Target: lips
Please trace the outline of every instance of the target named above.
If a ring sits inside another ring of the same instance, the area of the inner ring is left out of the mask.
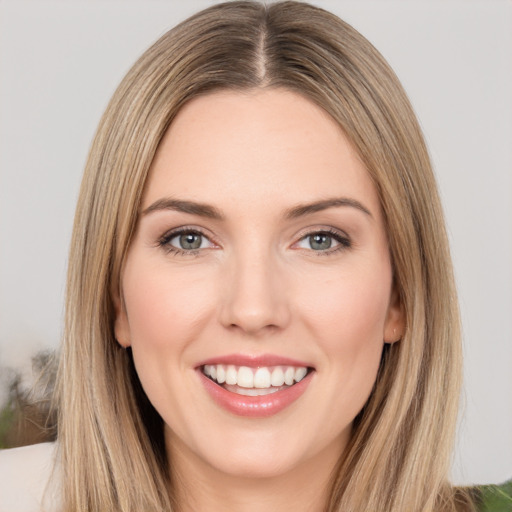
[[[285,358],[267,355],[259,356],[243,356],[239,354],[206,361],[197,367],[202,382],[206,390],[217,404],[230,412],[240,416],[259,417],[266,417],[276,414],[289,406],[299,398],[306,390],[311,380],[314,369],[305,363]]]

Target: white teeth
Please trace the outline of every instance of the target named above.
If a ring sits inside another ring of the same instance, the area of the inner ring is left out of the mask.
[[[254,388],[254,376],[253,372],[250,367],[241,366],[238,371],[238,375],[237,382],[238,386],[245,388]]]
[[[225,379],[226,384],[231,385],[236,385],[237,383],[237,371],[235,367],[231,365],[227,367],[226,374],[226,381]]]
[[[296,369],[294,375],[294,379],[296,382],[300,382],[306,375],[307,373],[307,369],[303,367],[301,367]],[[217,376],[217,382],[218,380],[218,374]]]
[[[254,388],[270,388],[271,384],[270,372],[269,372],[268,368],[258,368],[254,375]]]
[[[223,365],[217,365],[217,375],[216,379],[219,384],[221,384],[225,382],[226,380],[226,372]]]
[[[285,372],[284,375],[285,384],[287,385],[291,385],[294,383],[295,369],[292,367],[287,367]]]
[[[229,386],[235,386],[249,390],[265,390],[274,392],[283,386],[290,386],[301,381],[307,375],[308,371],[306,367],[280,366],[251,368],[253,367],[216,364],[218,365],[204,365],[203,369],[203,373],[210,378],[220,384],[224,384],[226,388]],[[240,394],[244,394],[257,397],[258,393],[240,391]]]
[[[271,382],[272,386],[278,387],[283,385],[285,380],[284,377],[284,373],[281,367],[276,367],[272,372],[271,378]]]

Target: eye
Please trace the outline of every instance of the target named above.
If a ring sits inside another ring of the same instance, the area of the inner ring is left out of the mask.
[[[194,250],[202,248],[206,239],[200,234],[191,232],[185,234],[181,234],[174,237],[169,240],[170,244],[184,250]]]
[[[311,233],[299,240],[299,241],[296,245],[298,248],[311,250],[317,252],[331,252],[350,247],[350,240],[345,236],[337,232],[325,231],[320,231]]]
[[[189,253],[193,253],[201,249],[211,248],[214,244],[202,233],[196,230],[190,229],[181,229],[179,230],[175,230],[163,236],[159,243],[159,245],[163,247],[170,252],[180,253],[184,254]]]

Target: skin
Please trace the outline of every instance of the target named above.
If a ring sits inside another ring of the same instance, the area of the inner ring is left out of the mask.
[[[336,123],[318,106],[291,91],[273,89],[244,92],[218,92],[192,100],[180,112],[163,139],[154,160],[143,197],[139,222],[123,269],[120,295],[116,299],[115,333],[120,345],[132,347],[136,368],[147,395],[164,420],[166,441],[181,510],[238,511],[323,510],[332,470],[349,440],[353,420],[366,402],[375,380],[383,345],[399,339],[403,326],[403,312],[394,292],[386,232],[376,190],[360,159]],[[304,395],[278,414],[265,418],[245,418],[218,407],[201,384],[197,366],[206,359],[236,353],[249,355],[274,354],[305,361],[315,369]],[[147,209],[166,198],[207,203],[222,213],[222,220],[170,209]],[[368,212],[351,205],[334,206],[293,218],[286,214],[292,207],[333,198],[348,198],[361,204]],[[184,226],[204,234],[199,250],[176,253],[180,246],[179,236],[171,237],[168,232]],[[309,234],[334,231],[344,244],[331,237],[329,250],[313,248]]]

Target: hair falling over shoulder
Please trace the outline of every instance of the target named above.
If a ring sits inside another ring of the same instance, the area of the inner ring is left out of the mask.
[[[62,462],[64,510],[113,511],[119,512],[176,510],[163,437],[162,421],[144,394],[137,377],[129,350],[123,350],[114,338],[112,291],[118,289],[123,261],[136,226],[142,191],[159,142],[180,108],[194,97],[223,89],[285,88],[297,92],[319,105],[338,123],[358,152],[378,190],[386,222],[395,283],[406,313],[406,330],[400,342],[386,346],[373,392],[354,424],[352,438],[333,479],[326,512],[449,512],[472,509],[468,498],[447,483],[461,384],[461,355],[458,308],[442,210],[425,143],[412,108],[396,76],[376,49],[349,25],[328,12],[301,2],[260,3],[236,1],[209,7],[169,31],[142,55],[117,88],[100,122],[85,168],[74,224],[68,272],[65,335],[58,374],[59,448]]]

